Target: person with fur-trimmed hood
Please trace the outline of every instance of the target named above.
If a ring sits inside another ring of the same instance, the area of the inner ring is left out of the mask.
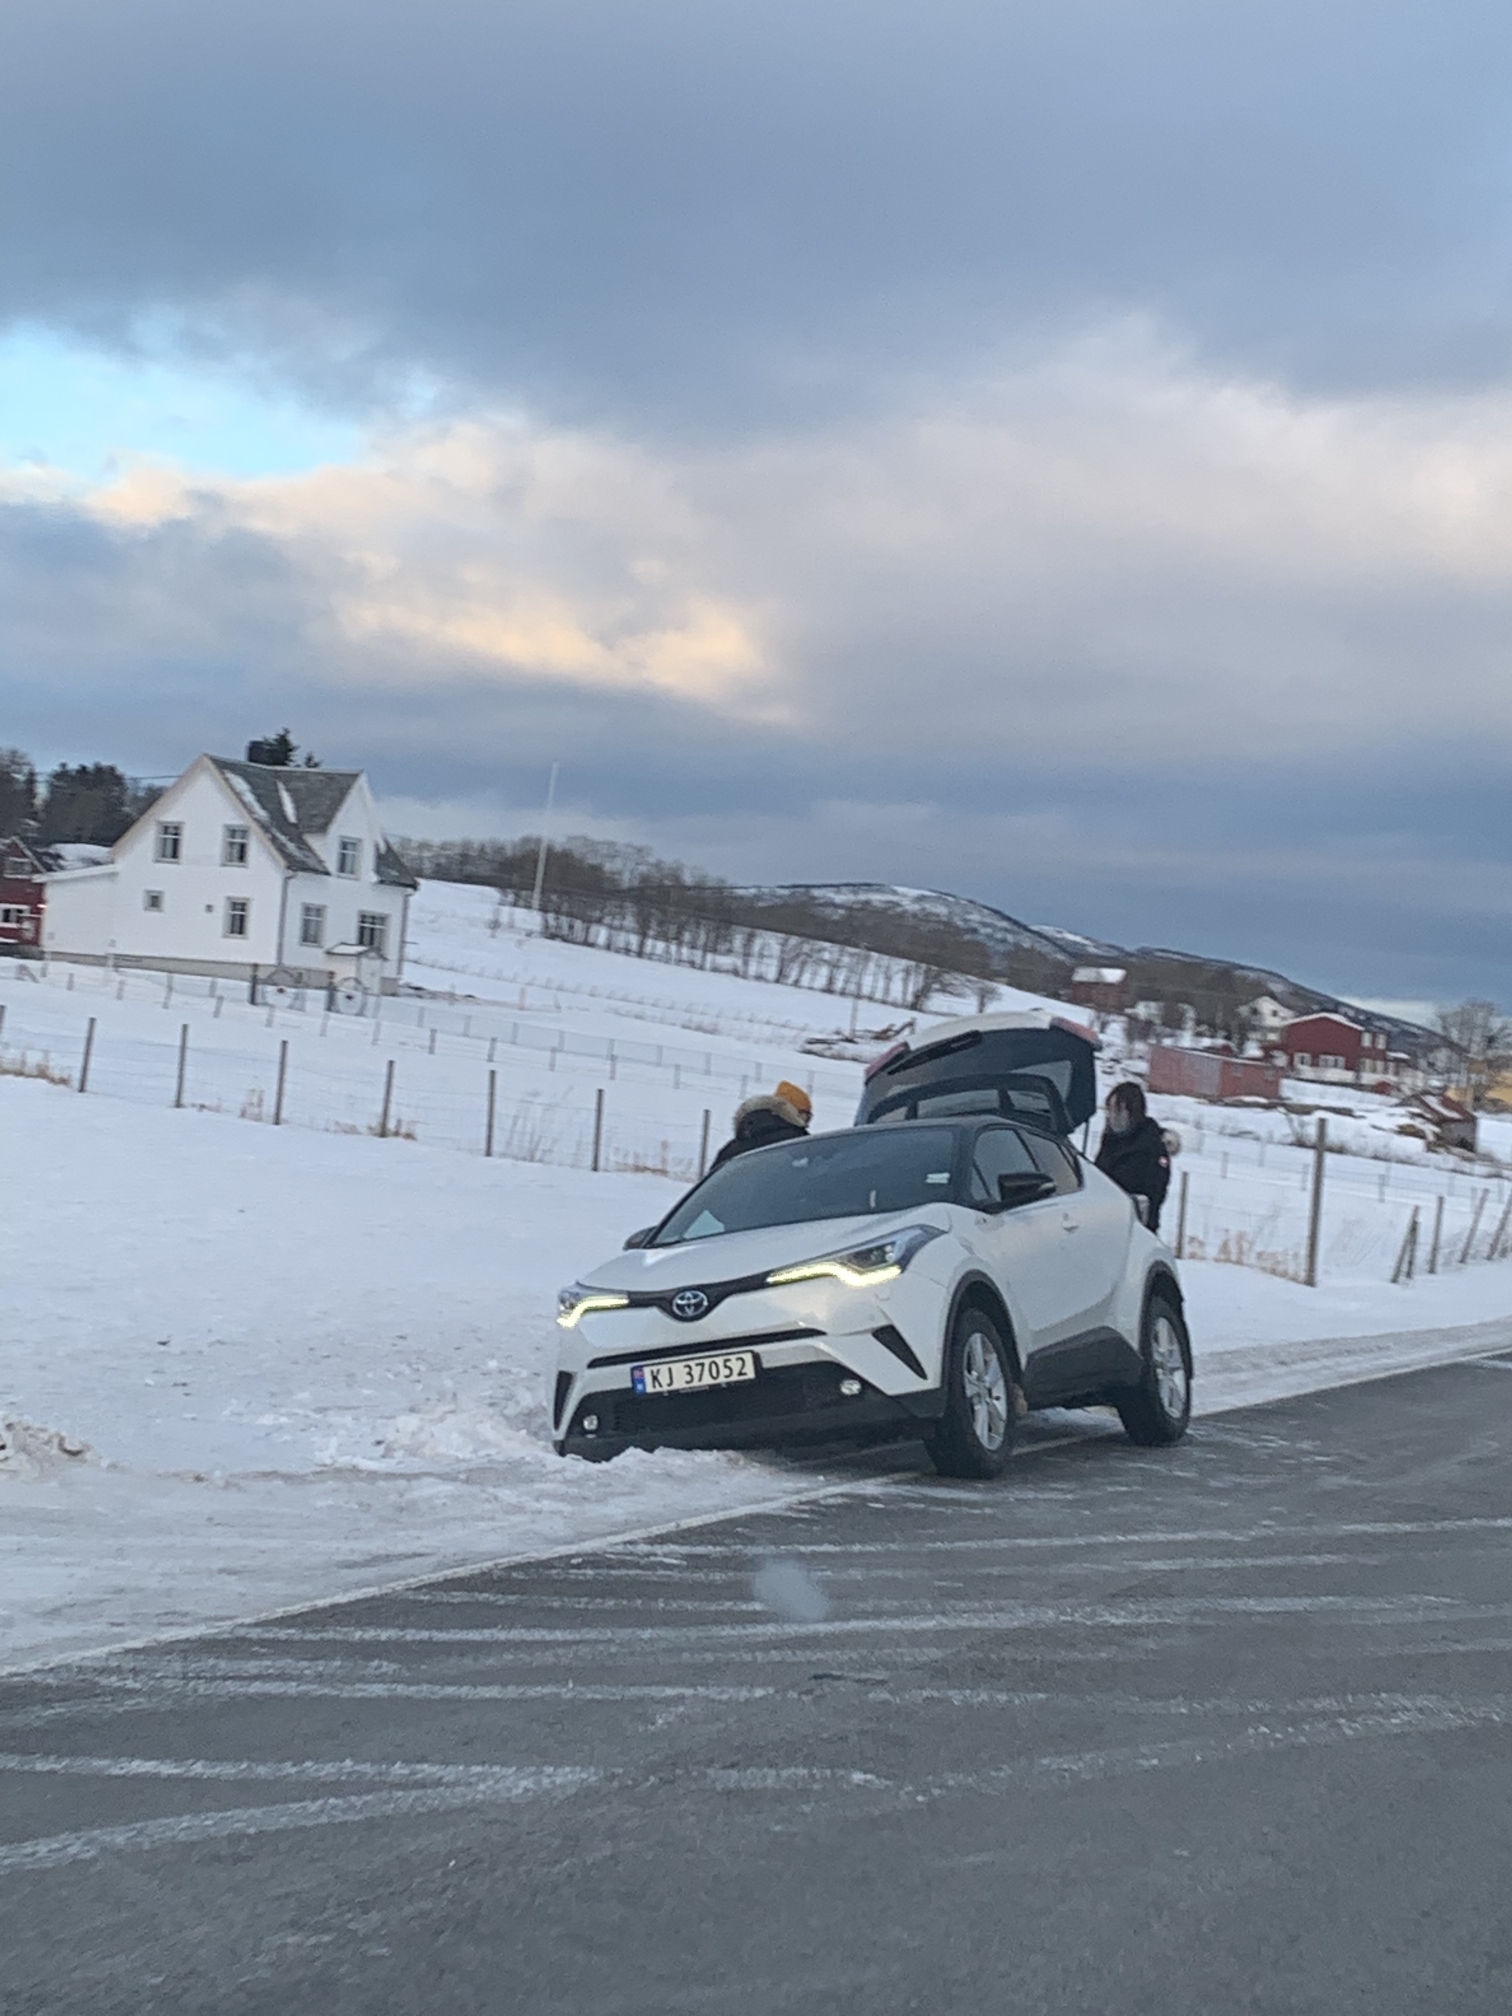
[[[754,1096],[740,1105],[735,1113],[733,1137],[720,1149],[711,1166],[716,1168],[743,1153],[783,1141],[801,1138],[808,1133],[812,1119],[812,1103],[807,1092],[790,1081],[781,1081],[773,1093]]]

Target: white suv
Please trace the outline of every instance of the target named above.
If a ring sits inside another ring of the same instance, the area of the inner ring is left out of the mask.
[[[557,1451],[603,1460],[628,1447],[730,1447],[921,1436],[944,1474],[990,1478],[1008,1462],[1018,1413],[1031,1408],[1112,1403],[1136,1442],[1172,1443],[1186,1431],[1192,1361],[1175,1262],[1123,1193],[1055,1133],[1017,1117],[1011,1086],[993,1111],[916,1118],[893,1098],[872,1124],[754,1150],[709,1173],[658,1226],[559,1296],[561,1341],[552,1409]]]

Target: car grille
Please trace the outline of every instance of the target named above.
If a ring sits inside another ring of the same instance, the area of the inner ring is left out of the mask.
[[[708,1428],[787,1417],[844,1404],[838,1389],[841,1378],[853,1376],[837,1365],[812,1363],[760,1371],[755,1381],[685,1393],[643,1397],[632,1392],[594,1393],[583,1404],[599,1414],[602,1434],[632,1437],[666,1431]]]

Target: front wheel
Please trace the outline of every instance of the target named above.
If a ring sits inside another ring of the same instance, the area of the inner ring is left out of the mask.
[[[1171,1445],[1183,1437],[1189,1424],[1191,1401],[1190,1344],[1181,1308],[1169,1291],[1156,1291],[1150,1298],[1145,1315],[1141,1345],[1142,1372],[1139,1384],[1117,1400],[1117,1410],[1129,1440],[1144,1446]]]
[[[926,1443],[937,1472],[952,1477],[988,1479],[1001,1475],[1011,1456],[1016,1423],[1011,1365],[1005,1344],[991,1320],[979,1311],[969,1308],[958,1317],[946,1352],[944,1373],[945,1411]]]

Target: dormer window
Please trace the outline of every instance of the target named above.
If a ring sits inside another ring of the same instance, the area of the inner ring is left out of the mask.
[[[155,859],[160,862],[177,862],[181,861],[183,826],[177,822],[158,822],[156,831]]]
[[[222,865],[246,865],[248,860],[249,828],[239,824],[229,824],[223,827]]]
[[[355,878],[360,876],[362,845],[360,839],[342,836],[338,841],[337,873],[341,876]]]

